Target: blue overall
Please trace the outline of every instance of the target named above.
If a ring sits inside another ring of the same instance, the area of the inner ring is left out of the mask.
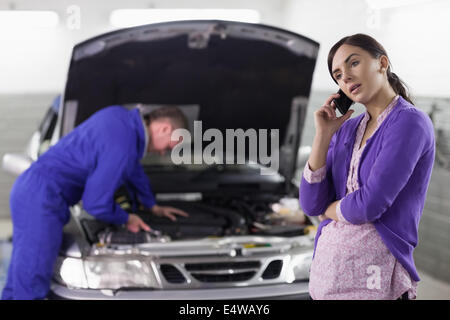
[[[13,250],[7,278],[7,282],[2,294],[2,299],[43,299],[48,294],[54,265],[61,245],[63,227],[70,219],[69,207],[82,200],[83,207],[89,214],[102,221],[114,224],[126,224],[129,215],[114,201],[114,192],[122,185],[126,185],[129,192],[135,194],[145,207],[150,208],[156,203],[149,182],[139,161],[145,153],[146,143],[145,129],[138,109],[129,111],[120,106],[111,106],[98,111],[68,134],[46,152],[22,174],[15,181],[10,196],[10,204],[13,223]]]

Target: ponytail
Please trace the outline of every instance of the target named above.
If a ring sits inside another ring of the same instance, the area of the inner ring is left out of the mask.
[[[390,65],[387,70],[387,76],[389,83],[395,92],[397,94],[401,96],[410,103],[414,105],[414,104],[411,99],[408,92],[409,91],[407,86],[395,73],[391,72],[390,67]]]

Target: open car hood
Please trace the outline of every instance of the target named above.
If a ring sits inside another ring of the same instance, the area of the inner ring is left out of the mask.
[[[203,129],[216,128],[223,132],[227,129],[278,129],[280,140],[280,156],[279,171],[288,181],[292,179],[310,92],[312,79],[320,44],[310,39],[282,29],[256,24],[222,21],[183,21],[154,24],[124,29],[101,35],[74,46],[64,94],[58,136],[63,136],[95,112],[109,105],[138,103],[145,104],[184,105],[199,105],[199,112],[196,120],[201,120]]]

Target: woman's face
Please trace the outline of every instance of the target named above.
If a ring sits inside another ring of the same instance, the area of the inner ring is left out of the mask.
[[[341,90],[353,101],[365,104],[375,96],[387,82],[386,71],[388,64],[387,56],[383,56],[378,59],[374,59],[368,52],[358,47],[344,44],[337,51],[332,62],[332,67],[333,77],[337,82]],[[352,91],[353,85],[360,85],[357,89]]]

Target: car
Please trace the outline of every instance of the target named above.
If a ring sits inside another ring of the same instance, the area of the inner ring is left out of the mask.
[[[114,199],[124,210],[138,214],[153,228],[151,232],[130,233],[124,226],[109,225],[89,215],[80,203],[70,208],[71,219],[64,229],[63,243],[54,270],[50,297],[62,299],[308,299],[308,281],[318,220],[305,215],[299,206],[298,184],[294,182],[294,172],[306,163],[306,157],[299,152],[312,80],[320,44],[313,40],[290,31],[266,25],[216,20],[198,20],[159,23],[118,30],[94,37],[74,46],[64,90],[46,114],[23,154],[6,154],[3,160],[3,168],[18,175],[50,147],[95,112],[109,105],[121,105],[127,108],[140,108],[143,114],[161,106],[177,106],[188,118],[196,150],[204,148],[208,139],[195,138],[199,123],[203,130],[213,129],[224,136],[231,131],[244,133],[244,139],[230,138],[240,144],[208,156],[201,152],[201,162],[175,164],[169,155],[147,155],[141,162],[149,179],[158,204],[181,208],[190,214],[189,218],[179,217],[176,222],[152,215],[142,209],[125,187],[118,188]],[[259,150],[271,150],[270,155],[259,152],[253,159],[250,152],[256,144]],[[266,133],[270,138],[263,139],[260,133]]]

